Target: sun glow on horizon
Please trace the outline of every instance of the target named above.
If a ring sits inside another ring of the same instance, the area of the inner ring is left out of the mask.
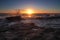
[[[35,12],[31,9],[27,9],[26,12],[28,14],[33,14]]]
[[[29,18],[31,18],[34,12],[32,9],[26,9],[25,13],[27,14]]]

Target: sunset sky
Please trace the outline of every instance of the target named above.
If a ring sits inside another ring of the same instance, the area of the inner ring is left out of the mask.
[[[36,13],[60,13],[60,0],[0,0],[0,13],[8,12],[13,13],[17,12],[16,11],[16,9],[20,9],[24,12],[23,10],[29,9],[33,9]]]

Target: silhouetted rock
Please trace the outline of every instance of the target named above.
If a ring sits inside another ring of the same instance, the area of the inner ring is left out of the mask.
[[[15,16],[11,17],[7,17],[6,20],[11,22],[16,21],[20,21],[22,19],[21,16]]]

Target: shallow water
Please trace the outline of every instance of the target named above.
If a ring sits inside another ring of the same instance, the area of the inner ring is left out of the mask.
[[[50,20],[42,19],[25,19],[27,20],[22,20],[19,22],[26,23],[33,23],[37,26],[40,27],[47,27],[47,26],[51,27],[55,26],[58,27],[59,26],[60,28],[60,19],[48,19]],[[17,23],[15,22],[7,23],[5,19],[1,19],[3,20],[0,20],[0,25],[3,24],[9,24],[10,25],[12,23]],[[5,18],[5,17],[4,16],[4,18]]]
[[[7,22],[7,20],[3,19],[0,20],[0,35],[3,35],[1,36],[3,40],[6,38],[8,40],[14,39],[15,40],[15,38],[20,40],[23,39],[24,40],[26,37],[27,39],[30,38],[31,39],[32,38],[32,40],[35,40],[36,39],[36,40],[40,40],[40,39],[43,40],[43,39],[46,40],[49,39],[49,38],[53,40],[54,39],[55,40],[55,36],[56,36],[56,38],[58,37],[58,38],[60,38],[60,34],[59,33],[60,33],[60,28],[57,27],[60,27],[60,19],[49,19],[49,20],[46,20],[44,19],[43,20],[41,19],[39,20],[39,19],[26,19],[26,20],[16,21],[16,22]],[[33,25],[28,25],[28,23],[34,23],[36,26],[33,26]],[[53,28],[45,28],[45,27],[53,27]],[[24,23],[27,24],[27,26],[26,25],[24,25]],[[31,29],[30,27],[32,27]],[[34,37],[36,37],[35,39]],[[22,23],[20,24],[20,23]],[[1,26],[1,25],[3,25]],[[51,26],[51,25],[53,25]],[[54,27],[56,27],[54,28]],[[17,30],[17,29],[19,29]],[[35,35],[37,35],[35,36]],[[47,37],[47,36],[49,36]],[[52,38],[54,38],[52,39]],[[22,24],[23,23],[23,24]],[[18,24],[18,25],[17,24]],[[25,28],[26,28],[26,29]],[[27,28],[28,28],[28,29]],[[56,28],[56,29],[55,28]],[[27,30],[26,29],[27,29]],[[58,33],[58,34],[57,34]],[[22,36],[21,36],[22,35]],[[38,37],[38,38],[37,38]]]
[[[60,19],[56,19],[44,20],[34,19],[31,19],[27,20],[23,20],[20,22],[27,23],[34,23],[38,26],[41,27],[45,26],[49,24],[50,25],[54,25],[58,26],[59,25],[60,27]]]

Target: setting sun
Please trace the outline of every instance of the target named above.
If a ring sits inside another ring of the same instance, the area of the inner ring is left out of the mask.
[[[26,12],[28,14],[33,14],[33,10],[31,9],[27,9]]]

